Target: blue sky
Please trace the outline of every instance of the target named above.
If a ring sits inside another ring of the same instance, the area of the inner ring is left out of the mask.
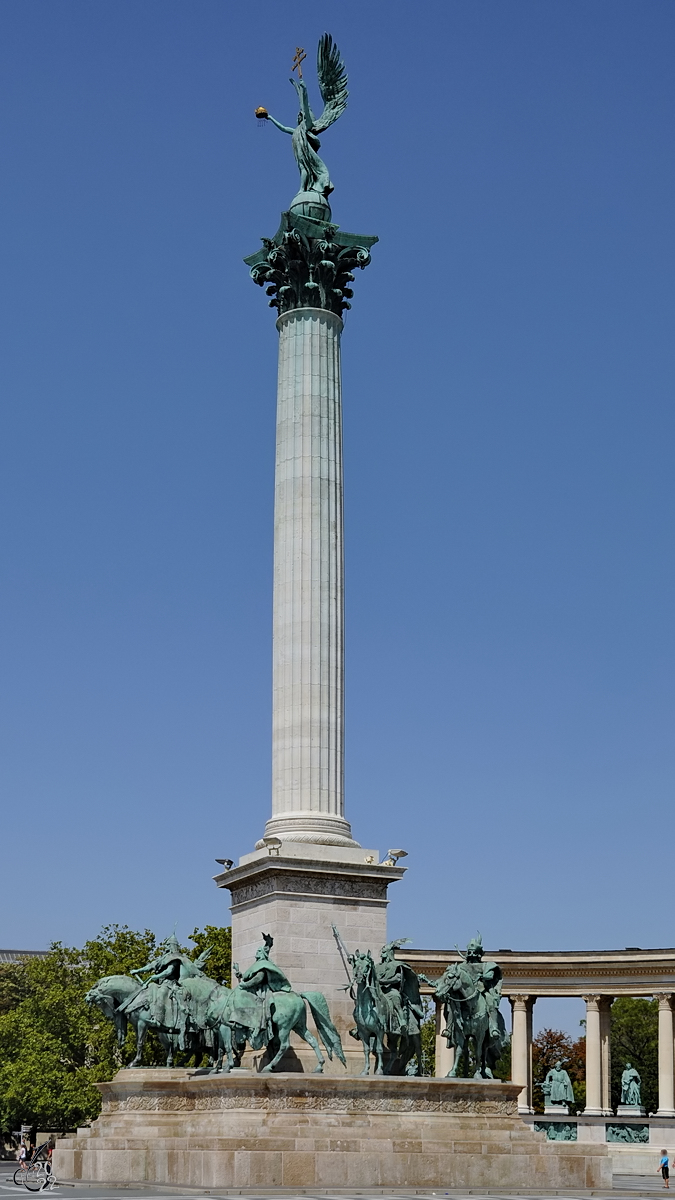
[[[350,73],[350,108],[322,141],[334,184],[333,218],[349,231],[380,235],[371,267],[358,278],[343,340],[347,599],[347,815],[364,846],[408,848],[408,876],[391,890],[390,931],[423,946],[455,945],[481,929],[487,945],[518,949],[672,945],[673,658],[673,368],[674,6],[667,0],[507,0],[410,4],[195,0],[5,0],[0,8],[2,522],[1,743],[4,844],[0,888],[0,945],[40,948],[56,937],[77,944],[109,920],[164,932],[227,920],[226,896],[211,884],[216,858],[248,852],[269,815],[272,521],[276,339],[273,314],[240,261],[273,232],[298,183],[288,138],[252,118],[257,103],[292,123],[296,102],[287,78],[295,45],[307,46],[309,90],[316,96],[312,54],[324,28],[336,37]]]

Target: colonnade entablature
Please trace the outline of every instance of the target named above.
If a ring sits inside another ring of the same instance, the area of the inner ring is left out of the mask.
[[[519,1099],[520,1112],[533,1113],[532,1042],[532,1015],[536,1000],[548,997],[580,997],[586,1004],[586,1114],[590,1116],[612,1115],[610,1100],[610,1018],[612,1001],[619,996],[657,998],[659,1002],[659,1101],[658,1116],[675,1117],[675,948],[659,949],[626,948],[612,951],[515,951],[502,949],[485,953],[485,958],[498,963],[503,973],[502,995],[510,1001],[512,1009],[512,1078],[524,1086]],[[432,979],[440,977],[448,966],[461,960],[457,951],[419,950],[405,948],[397,953],[417,971]],[[452,1066],[454,1053],[440,1036],[442,1025],[442,1007],[437,1004],[436,1073],[444,1076]]]

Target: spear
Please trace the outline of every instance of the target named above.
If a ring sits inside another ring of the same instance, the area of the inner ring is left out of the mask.
[[[332,925],[332,930],[349,982],[348,987],[351,992],[354,981],[349,968],[349,955],[338,931],[334,923]]]

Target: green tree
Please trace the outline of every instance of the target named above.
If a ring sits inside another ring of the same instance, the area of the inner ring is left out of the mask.
[[[82,949],[67,948],[56,942],[44,958],[27,958],[16,964],[5,964],[0,971],[0,1127],[7,1132],[24,1123],[34,1123],[44,1130],[63,1131],[94,1119],[100,1111],[100,1097],[94,1083],[108,1080],[133,1056],[136,1038],[130,1028],[124,1048],[118,1048],[114,1027],[97,1008],[87,1005],[84,998],[89,989],[102,975],[123,974],[143,965],[154,955],[158,945],[152,931],[137,932],[114,925],[104,928],[98,938],[87,941]],[[195,930],[192,940],[196,942],[193,957],[211,941],[216,947],[210,966],[211,974],[226,977],[229,970],[228,950],[230,930],[207,926],[204,931]],[[151,1034],[145,1047],[144,1062],[151,1063],[159,1049]]]
[[[422,1074],[426,1076],[435,1076],[435,1051],[436,1023],[435,1006],[428,996],[422,997],[425,1006],[426,1016],[420,1027],[422,1055]]]
[[[620,1104],[621,1090],[621,1075],[628,1061],[638,1070],[641,1077],[641,1099],[648,1112],[656,1112],[658,1105],[658,1000],[627,997],[620,997],[615,1000],[611,1009],[610,1043],[611,1051],[611,1101],[613,1106]]]
[[[564,1068],[569,1074],[577,1107],[585,1103],[585,1036],[581,1037],[575,1041],[567,1034],[560,1030],[544,1029],[533,1039],[532,1048],[533,1079],[534,1087],[533,1105],[536,1112],[544,1112],[544,1097],[540,1086],[544,1081],[549,1070],[560,1060]]]
[[[205,973],[227,987],[231,987],[231,952],[232,948],[231,927],[218,927],[206,924],[203,931],[195,927],[189,940],[195,943],[195,949],[191,954],[194,959],[208,947],[211,947],[212,951],[204,967]]]
[[[4,1131],[14,1129],[22,1122],[38,1124],[42,1129],[65,1130],[97,1116],[101,1100],[93,1083],[111,1078],[125,1059],[117,1046],[113,1025],[97,1010],[89,1007],[83,997],[100,975],[125,972],[144,963],[154,950],[155,938],[149,930],[141,934],[113,926],[104,929],[99,938],[79,950],[55,943],[45,958],[26,958],[3,972],[0,1020],[0,1122]]]

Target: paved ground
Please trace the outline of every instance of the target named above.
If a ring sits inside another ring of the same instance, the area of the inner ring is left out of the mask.
[[[316,1197],[320,1200],[363,1200],[368,1197],[383,1197],[387,1200],[409,1200],[413,1196],[426,1200],[442,1200],[446,1197],[461,1200],[512,1200],[515,1195],[528,1195],[531,1200],[545,1199],[554,1195],[563,1196],[570,1200],[588,1200],[589,1196],[601,1200],[627,1200],[631,1197],[640,1197],[663,1191],[660,1177],[654,1176],[614,1176],[613,1192],[518,1193],[438,1191],[403,1189],[399,1191],[386,1191],[382,1189],[365,1189],[351,1193],[335,1193],[318,1190],[299,1192],[281,1189],[266,1192],[215,1190],[205,1193],[197,1190],[187,1191],[176,1188],[109,1188],[93,1187],[83,1184],[58,1186],[52,1189],[62,1200],[72,1196],[74,1200],[195,1200],[195,1196],[207,1194],[214,1197],[245,1196],[250,1200],[291,1200],[295,1197]],[[0,1163],[0,1200],[10,1196],[29,1196],[24,1189],[20,1190],[13,1182],[13,1164]]]

